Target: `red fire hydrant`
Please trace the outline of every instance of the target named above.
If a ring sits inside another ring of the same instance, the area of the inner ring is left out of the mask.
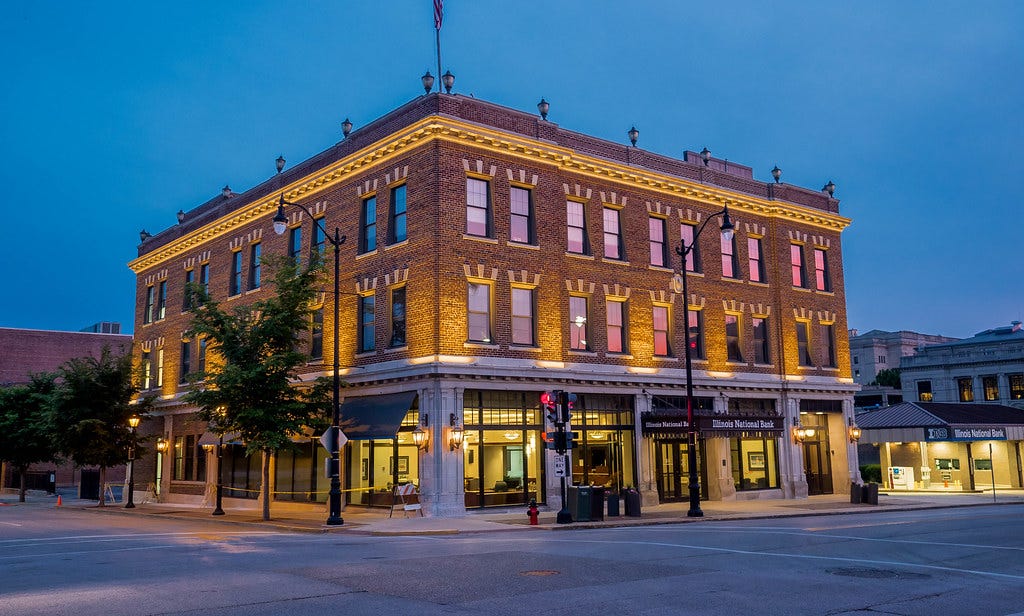
[[[528,509],[527,514],[530,520],[529,525],[539,525],[539,511],[535,500],[531,499]]]

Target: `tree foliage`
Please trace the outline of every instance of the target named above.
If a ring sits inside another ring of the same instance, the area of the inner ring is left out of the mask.
[[[891,368],[889,369],[884,369],[878,372],[871,385],[890,387],[897,389],[901,389],[900,370],[899,368]]]
[[[0,389],[0,459],[7,462],[18,471],[20,477],[19,501],[25,501],[27,467],[35,463],[55,461],[57,453],[47,410],[55,387],[55,374],[42,373],[31,375],[29,384],[12,386]]]
[[[205,339],[208,351],[215,355],[206,362],[206,371],[192,376],[197,386],[184,397],[185,401],[198,407],[197,417],[211,423],[211,429],[222,434],[233,431],[246,445],[248,455],[263,454],[263,480],[261,486],[264,519],[269,519],[269,458],[273,452],[292,447],[291,437],[307,428],[321,429],[326,427],[329,408],[327,379],[320,379],[311,387],[296,387],[298,367],[308,362],[309,356],[299,350],[302,334],[308,330],[313,303],[324,275],[323,263],[315,256],[304,269],[293,260],[282,257],[265,258],[264,262],[274,274],[270,291],[264,299],[228,310],[208,295],[202,287],[193,285],[189,290],[194,308],[188,335]]]
[[[134,436],[127,420],[133,415],[143,416],[151,404],[151,397],[132,403],[139,390],[131,354],[115,355],[105,347],[99,357],[83,357],[71,359],[61,366],[58,372],[59,385],[51,397],[50,419],[55,443],[59,451],[80,466],[93,465],[100,467],[100,507],[105,504],[104,486],[107,467],[123,464],[127,461],[129,447],[133,445]]]

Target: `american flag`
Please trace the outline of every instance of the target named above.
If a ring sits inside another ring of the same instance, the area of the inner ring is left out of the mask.
[[[435,29],[440,30],[442,25],[443,13],[443,0],[433,0]]]

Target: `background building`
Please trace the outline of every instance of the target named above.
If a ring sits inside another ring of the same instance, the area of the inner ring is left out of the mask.
[[[847,436],[853,413],[840,234],[848,225],[830,191],[756,181],[750,167],[690,151],[679,160],[565,130],[543,118],[461,95],[427,94],[358,129],[336,145],[239,195],[227,190],[154,236],[145,236],[131,267],[137,275],[136,348],[153,393],[162,394],[157,416],[141,429],[173,444],[168,456],[153,454],[151,473],[167,500],[204,498],[216,480],[215,457],[201,447],[215,440],[180,401],[185,375],[206,362],[204,341],[184,338],[190,317],[182,296],[187,281],[207,285],[214,298],[229,305],[265,295],[259,255],[282,252],[299,257],[325,247],[324,236],[311,218],[294,206],[283,237],[270,231],[279,196],[302,204],[329,229],[343,233],[341,320],[333,323],[330,292],[314,316],[308,342],[313,361],[302,374],[306,381],[329,373],[332,336],[340,336],[340,360],[348,384],[341,413],[353,422],[343,456],[343,483],[349,504],[388,504],[396,484],[415,482],[427,510],[436,515],[461,515],[466,509],[540,501],[559,504],[552,452],[545,450],[540,394],[558,388],[579,395],[571,426],[580,435],[571,470],[573,482],[640,489],[647,502],[687,499],[683,346],[690,338],[701,439],[699,466],[706,499],[793,497],[844,491],[857,476],[856,450]],[[275,462],[277,500],[324,501],[323,451],[312,436]],[[230,497],[255,497],[259,462],[244,457],[242,444],[228,443],[220,476]],[[674,277],[680,266],[673,249],[710,221],[689,264],[690,297],[682,297]],[[731,242],[722,241],[716,216],[727,205],[737,231]],[[410,437],[417,425],[429,432],[429,449],[419,450]],[[465,430],[462,445],[449,445],[454,427]]]
[[[880,371],[890,369],[899,369],[901,357],[913,355],[920,347],[958,340],[953,338],[907,331],[890,332],[878,330],[871,330],[863,334],[854,329],[849,331],[851,362],[854,380],[862,386],[860,391],[855,395],[855,405],[858,409],[882,407],[903,401],[902,389],[891,386],[873,384]]]

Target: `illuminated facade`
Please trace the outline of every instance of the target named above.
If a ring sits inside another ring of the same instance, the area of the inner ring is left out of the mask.
[[[683,161],[569,131],[536,116],[463,96],[434,93],[418,98],[350,134],[346,140],[241,194],[225,193],[183,215],[178,224],[144,240],[131,267],[138,277],[136,337],[140,362],[151,365],[152,387],[162,393],[161,416],[152,426],[175,446],[155,471],[167,498],[199,498],[209,489],[212,459],[199,446],[211,438],[179,401],[181,375],[202,366],[202,341],[182,339],[189,317],[182,298],[186,281],[204,283],[226,306],[262,295],[256,255],[286,252],[300,256],[322,242],[313,222],[295,207],[284,236],[270,231],[279,196],[301,204],[349,239],[342,247],[341,323],[333,324],[330,292],[312,321],[306,380],[330,374],[332,338],[338,332],[350,443],[343,450],[342,484],[348,504],[389,504],[394,484],[415,482],[428,513],[457,516],[469,508],[522,504],[533,498],[558,507],[558,486],[539,402],[541,391],[561,389],[579,394],[571,428],[581,435],[572,460],[573,481],[612,487],[638,486],[647,503],[686,499],[686,457],[683,345],[691,331],[702,484],[706,499],[787,498],[844,491],[857,474],[856,447],[847,439],[855,387],[850,372],[840,235],[848,223],[829,192],[755,181],[751,168],[687,151]],[[298,453],[286,453],[276,462],[277,499],[324,501],[323,449],[311,438]],[[716,227],[703,233],[688,265],[690,298],[682,298],[673,279],[682,267],[674,248],[727,205],[737,228],[732,242],[723,243]],[[223,460],[227,496],[255,495],[256,465],[230,444]],[[412,442],[417,426],[430,437],[422,449]],[[801,423],[809,429],[800,443],[793,436]],[[449,443],[461,428],[462,444]]]

